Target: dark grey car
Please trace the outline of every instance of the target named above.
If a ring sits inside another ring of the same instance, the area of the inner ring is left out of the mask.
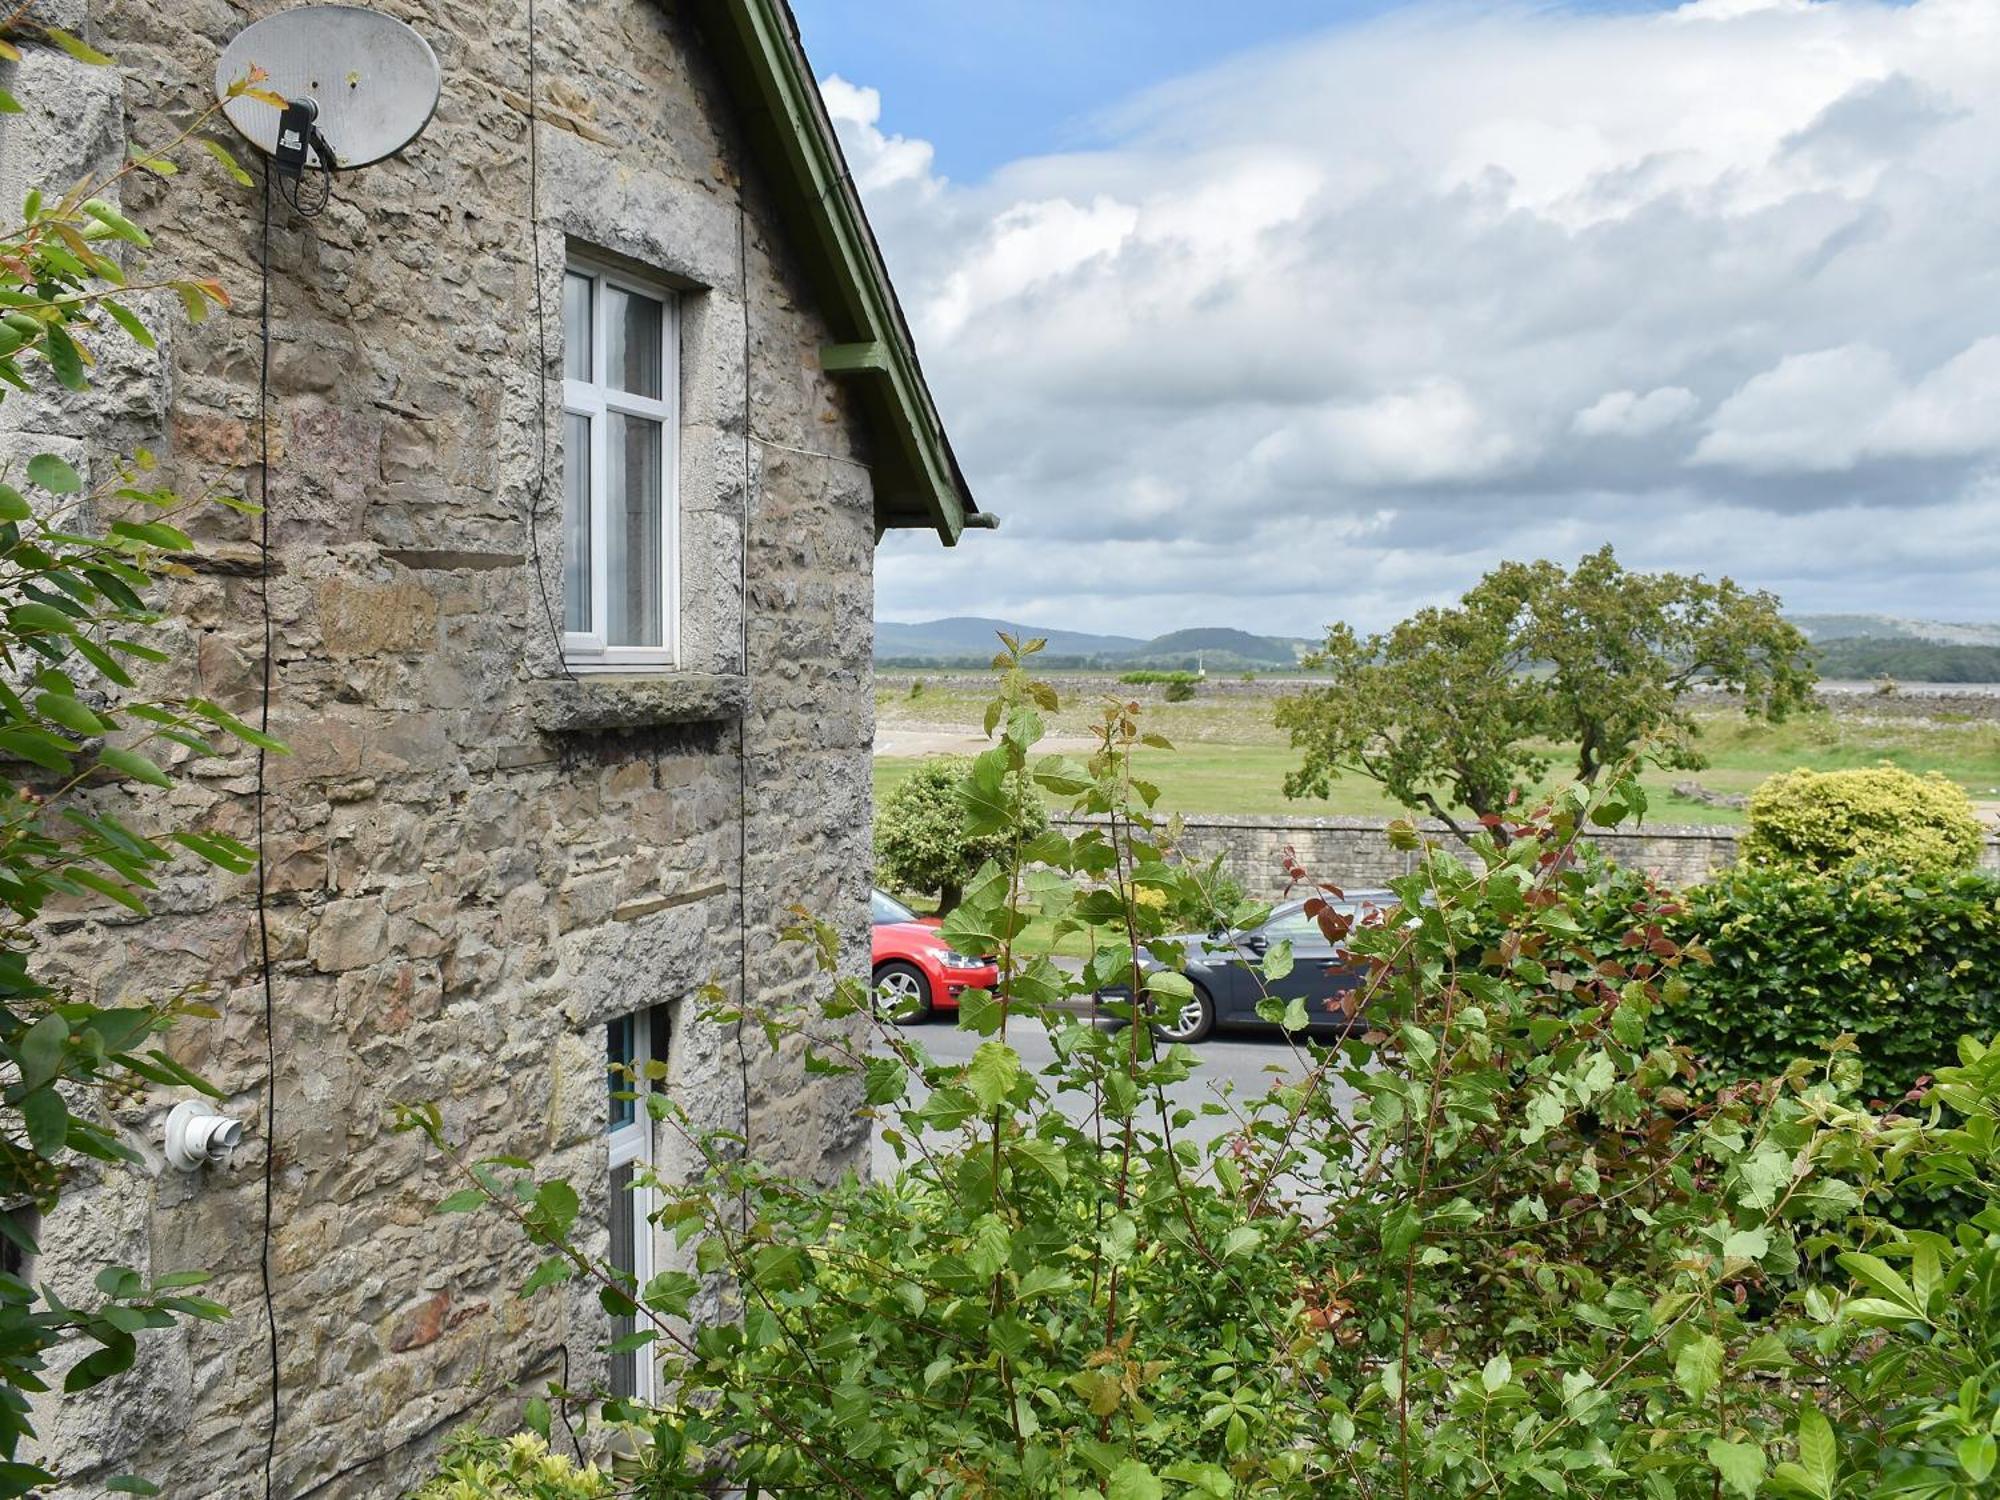
[[[1174,1016],[1156,1019],[1155,1032],[1168,1042],[1200,1042],[1219,1026],[1275,1027],[1257,1014],[1257,1004],[1267,996],[1283,1001],[1302,1000],[1311,1026],[1342,1025],[1341,1002],[1363,982],[1367,965],[1328,940],[1302,899],[1275,906],[1266,922],[1255,927],[1211,934],[1186,934],[1163,940],[1182,945],[1186,956],[1185,972],[1195,991]],[[1398,904],[1395,896],[1385,890],[1348,892],[1329,906],[1358,920]],[[1283,940],[1290,942],[1294,965],[1284,978],[1264,980],[1261,968],[1268,950]],[[1130,999],[1123,989],[1105,989],[1099,998],[1113,1002]],[[1148,968],[1161,967],[1157,957],[1149,955]]]

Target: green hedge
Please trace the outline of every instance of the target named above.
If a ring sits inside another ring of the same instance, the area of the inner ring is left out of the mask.
[[[1793,870],[1741,868],[1681,894],[1684,909],[1667,924],[1674,941],[1705,947],[1712,961],[1685,963],[1686,996],[1655,1014],[1663,1036],[1688,1045],[1707,1061],[1714,1083],[1772,1076],[1844,1031],[1857,1036],[1866,1096],[1893,1103],[1920,1077],[1952,1063],[1959,1036],[2000,1031],[2000,879],[1982,873],[1897,875],[1856,872],[1815,875]]]

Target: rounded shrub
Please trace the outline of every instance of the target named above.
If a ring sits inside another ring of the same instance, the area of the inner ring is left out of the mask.
[[[1874,768],[1820,772],[1802,769],[1767,779],[1752,796],[1748,806],[1748,828],[1739,849],[1746,863],[1827,873],[1862,866],[1884,870],[1943,873],[1970,868],[1977,863],[1984,835],[1964,789],[1935,771],[1922,777],[1887,764]]]
[[[936,895],[941,915],[957,906],[966,883],[988,859],[1006,860],[1016,840],[1031,839],[1047,829],[1047,813],[1038,796],[1029,792],[1016,807],[1014,829],[996,836],[972,837],[966,831],[966,810],[961,795],[969,763],[960,757],[940,756],[925,761],[883,800],[873,827],[878,881],[899,890]]]

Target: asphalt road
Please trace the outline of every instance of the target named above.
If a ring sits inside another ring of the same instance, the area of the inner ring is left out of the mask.
[[[1197,1109],[1206,1101],[1224,1102],[1230,1089],[1237,1100],[1251,1099],[1268,1091],[1276,1080],[1298,1078],[1304,1072],[1300,1057],[1276,1034],[1217,1034],[1194,1048],[1203,1066],[1187,1080],[1168,1089],[1170,1106]],[[957,1027],[949,1017],[912,1028],[912,1034],[935,1060],[942,1062],[967,1062],[983,1037]],[[1038,1070],[1054,1060],[1047,1032],[1038,1022],[1021,1020],[1010,1023],[1008,1037],[1029,1070]],[[1179,1135],[1203,1144],[1234,1129],[1232,1115],[1201,1115]],[[878,1128],[871,1155],[877,1179],[894,1175],[899,1167],[892,1151],[882,1142]],[[1063,1095],[1060,1103],[1066,1114],[1080,1121],[1087,1116],[1089,1101],[1083,1095]],[[1337,1082],[1335,1098],[1344,1100],[1352,1092]],[[1148,1106],[1147,1114],[1157,1116],[1157,1106]]]

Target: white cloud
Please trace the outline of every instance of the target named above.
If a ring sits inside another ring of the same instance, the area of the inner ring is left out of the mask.
[[[1892,358],[1881,349],[1865,344],[1851,345],[1788,356],[1772,369],[1755,376],[1718,408],[1691,461],[1697,464],[1728,465],[1754,473],[1829,472],[1852,468],[1866,450],[1870,430],[1897,395],[1902,381]]]
[[[1896,401],[1871,435],[1874,448],[1882,454],[1945,458],[2000,451],[2000,336],[1985,337],[1932,372]]]
[[[1963,459],[2000,451],[2000,336],[1989,335],[1911,384],[1906,382],[1895,361],[1883,350],[1860,344],[1785,358],[1776,368],[1756,376],[1720,406],[1691,460],[1697,464],[1727,464],[1754,473],[1827,473],[1850,469],[1867,460]]]
[[[1519,455],[1516,441],[1492,422],[1458,382],[1436,378],[1362,403],[1333,406],[1281,428],[1259,444],[1250,457],[1277,485],[1296,490],[1317,490],[1330,485],[1389,488],[1470,482],[1497,474]]]
[[[1629,390],[1611,391],[1577,413],[1571,424],[1572,431],[1581,436],[1631,438],[1650,436],[1681,423],[1699,408],[1699,400],[1692,391],[1680,386],[1662,386],[1642,394]]]
[[[881,113],[881,94],[875,88],[853,85],[835,74],[821,81],[820,89],[830,117],[850,142],[861,141],[863,149],[855,153],[863,163],[854,180],[864,194],[883,192],[908,183],[929,197],[940,184],[931,175],[935,152],[930,143],[886,134],[877,127]]]
[[[1306,632],[1336,615],[1375,624],[1459,590],[1500,557],[1575,554],[1609,538],[1637,560],[1780,584],[1800,609],[1861,599],[1908,614],[1992,614],[1996,557],[1962,541],[1974,516],[1992,516],[2000,421],[2000,213],[2000,5],[1990,0],[1705,0],[1668,12],[1588,14],[1524,0],[1512,5],[1415,4],[1373,22],[1229,60],[1107,110],[1097,148],[1017,161],[977,184],[940,177],[925,143],[887,133],[875,92],[829,79],[829,99],[971,483],[1006,526],[943,559],[920,537],[885,543],[879,595],[886,616],[973,611],[1133,631],[1211,622]],[[1913,556],[1886,582],[1889,534]],[[1958,546],[1912,534],[1915,515]],[[1766,541],[1797,546],[1780,568]]]

